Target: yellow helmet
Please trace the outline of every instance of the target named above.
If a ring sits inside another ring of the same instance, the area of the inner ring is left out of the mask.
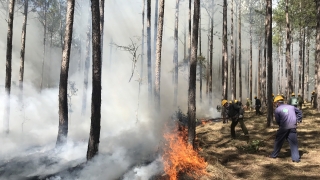
[[[221,101],[221,105],[224,106],[228,101],[224,99]]]
[[[300,96],[300,94],[297,95]]]
[[[274,98],[274,102],[281,101],[283,101],[284,100],[282,96],[279,95]]]
[[[272,95],[273,96],[274,96],[273,92]]]
[[[232,100],[230,100],[229,102],[231,105],[232,101]]]
[[[258,96],[254,96],[254,99],[258,98],[256,97]]]
[[[293,93],[290,95],[295,96],[295,93]]]
[[[239,101],[236,99],[235,98],[234,103],[237,103]]]

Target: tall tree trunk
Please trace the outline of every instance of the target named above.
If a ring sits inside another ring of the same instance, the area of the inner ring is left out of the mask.
[[[62,56],[61,68],[60,72],[59,93],[59,126],[57,139],[56,146],[64,145],[67,141],[68,131],[68,101],[67,94],[68,76],[70,57],[71,44],[72,40],[73,26],[74,14],[75,0],[68,0],[67,3],[66,25],[65,34],[64,44],[64,48]]]
[[[43,53],[42,68],[41,78],[40,87],[40,92],[42,91],[44,75],[44,68],[46,56],[46,36],[47,32],[46,34],[47,26],[47,17],[46,19],[47,11],[47,0],[45,0],[44,11],[44,22],[43,24],[44,28],[43,47]]]
[[[222,44],[223,54],[223,79],[222,83],[223,83],[222,87],[223,87],[222,95],[222,99],[228,99],[228,58],[227,54],[228,56],[227,35],[227,1],[225,0],[223,0],[223,33],[222,38],[223,46]]]
[[[258,82],[261,82],[258,85],[258,89],[257,93],[258,91],[257,96],[259,96],[261,99],[262,95],[262,87],[263,89],[261,81],[262,71],[259,69],[263,68],[261,67],[262,65],[262,57],[261,59],[262,53],[262,36],[263,35],[259,36],[258,54],[258,70],[259,70],[261,71],[258,71]]]
[[[280,34],[280,38],[278,46],[278,69],[277,73],[278,72],[277,76],[278,80],[277,81],[278,89],[277,93],[280,94],[281,90],[281,84],[282,86],[281,81],[281,72],[280,74],[281,70],[281,65],[282,61],[281,50],[282,43],[281,43],[282,41],[281,36]],[[281,30],[280,31],[281,33]]]
[[[309,98],[309,63],[310,47],[310,31],[308,26],[307,29],[307,38],[306,53],[306,74],[305,78],[306,76],[306,81],[305,85],[306,87],[305,86],[306,92],[306,96],[305,98],[308,102]]]
[[[101,64],[102,60],[101,55],[101,42],[100,27],[99,25],[100,21],[99,4],[99,0],[91,0],[92,22],[92,85],[91,108],[91,123],[89,140],[87,154],[87,160],[91,160],[98,152],[99,143],[100,139],[101,119]]]
[[[19,85],[20,93],[19,100],[20,98],[20,103],[23,104],[22,100],[23,96],[23,89],[24,71],[25,54],[25,50],[26,34],[27,17],[28,15],[28,0],[25,0],[24,5],[24,16],[22,28],[21,43],[20,60],[19,80]]]
[[[201,7],[199,10],[199,43],[198,41],[199,45],[199,53],[201,57],[201,61],[199,63],[199,75],[200,73],[199,77],[200,75],[199,79],[200,83],[199,81],[200,98],[200,103],[202,103],[202,85],[203,69],[203,64],[204,60],[202,55],[202,51],[201,47],[202,49],[201,43],[202,45],[201,37],[202,39],[201,34]]]
[[[7,135],[9,132],[10,110],[10,98],[11,88],[12,60],[12,44],[13,28],[14,12],[15,0],[10,0],[9,9],[8,26],[7,37],[7,41],[6,60],[6,68],[5,87],[5,91],[6,95],[5,104],[4,123],[4,131]]]
[[[91,22],[90,24],[91,19],[92,18],[88,17],[88,25],[86,35],[87,35],[86,46],[86,56],[84,68],[84,82],[83,87],[82,104],[82,109],[81,113],[83,117],[84,116],[86,112],[87,98],[88,83],[88,79],[90,63],[90,59],[91,41]]]
[[[252,6],[250,9],[250,31],[249,29],[250,40],[249,61],[249,98],[251,102],[252,100],[252,26],[253,22],[252,13]]]
[[[306,79],[305,72],[305,29],[303,26],[303,35],[302,48],[303,46],[302,53],[302,78],[301,76],[302,80],[302,85],[301,83],[302,88],[301,95],[302,99],[304,99],[305,86],[304,82],[305,84],[305,77]]]
[[[178,33],[179,15],[179,1],[181,0],[176,0],[175,13],[175,21],[174,38],[174,53],[173,57],[174,69],[174,106],[178,105],[177,104],[178,88]]]
[[[239,53],[238,56],[239,59],[238,60],[239,76],[239,100],[242,101],[242,74],[241,70],[242,62],[241,63],[242,59],[241,46],[242,41],[241,43],[241,9],[242,3],[241,5],[241,0],[239,0],[239,12],[238,19],[239,17],[238,24],[238,53]]]
[[[286,0],[286,33],[286,55],[287,73],[287,79],[288,85],[287,92],[286,96],[289,97],[289,93],[290,95],[293,91],[292,75],[291,62],[290,52],[291,40],[290,42],[291,37],[290,24],[289,20],[288,7],[288,0]]]
[[[191,60],[191,46],[192,46],[191,42],[192,44],[191,39],[191,2],[193,1],[189,0],[189,4],[188,9],[189,7],[188,25],[189,23],[188,28],[188,37],[189,41],[188,52],[188,67]]]
[[[320,1],[316,1],[317,13],[317,20],[316,37],[316,66],[317,72],[316,77],[317,75],[316,84],[316,90],[317,98],[316,100],[317,110],[320,111],[320,95],[319,97],[320,91],[320,73],[319,69],[320,65]]]
[[[100,41],[101,45],[101,62],[103,62],[103,46],[104,30],[104,4],[105,0],[99,0],[100,6],[99,5],[100,17],[100,27],[101,43]]]
[[[155,15],[154,27],[154,31],[153,44],[152,59],[151,61],[152,69],[156,68],[155,67],[156,57],[156,53],[157,39],[158,23],[158,4],[159,6],[158,0],[155,0],[155,7],[154,11]],[[155,74],[154,75],[152,71],[151,74],[152,72],[152,78],[153,76],[152,80],[154,78]]]
[[[143,77],[144,57],[144,35],[145,37],[144,32],[145,25],[144,24],[145,20],[144,22],[145,16],[145,0],[142,0],[142,5],[143,3],[142,8],[142,29],[141,33],[142,31],[141,40],[141,65],[140,76]]]
[[[209,74],[210,61],[209,58],[210,60],[210,36],[209,31],[208,32],[207,37],[208,42],[207,40],[207,59],[206,63],[207,61],[206,68],[206,95],[208,99],[209,95],[208,97],[209,94],[209,82],[210,74],[209,76],[210,72]],[[208,21],[208,30],[210,29],[210,27],[211,21]]]
[[[267,85],[268,83],[267,90],[267,125],[268,127],[272,126],[273,122],[273,105],[272,90],[273,84],[272,86],[273,73],[272,75],[273,70],[272,57],[272,0],[267,0],[266,6],[267,10],[267,21],[266,25],[267,35],[267,53],[268,51],[267,60],[267,66],[268,70]]]
[[[158,24],[157,43],[156,55],[155,74],[155,93],[154,91],[155,97],[155,103],[156,111],[157,109],[160,114],[160,87],[161,69],[161,59],[162,41],[163,30],[164,16],[164,8],[165,0],[160,0],[160,4]]]
[[[62,9],[61,5],[62,1],[61,3],[62,0],[59,0],[59,19],[60,17],[59,28],[60,32],[59,33],[60,37],[60,41],[62,52],[63,50],[63,46],[64,48],[63,43],[63,37],[62,22],[62,14],[61,7]]]
[[[231,2],[231,29],[230,38],[231,54],[231,70],[230,68],[231,72],[230,74],[231,78],[231,98],[233,101],[236,97],[235,88],[235,61],[234,52],[233,35],[233,30],[234,26],[233,21],[233,13],[234,15],[233,6],[233,0]]]
[[[147,62],[148,80],[148,97],[149,105],[152,101],[152,81],[151,60],[151,0],[147,0]]]
[[[208,87],[208,91],[209,99],[208,97],[209,105],[210,106],[212,106],[212,86],[213,86],[212,82],[213,74],[212,76],[213,60],[213,17],[211,17],[211,21],[210,36],[210,49],[209,68],[208,66],[209,72]]]
[[[200,5],[200,0],[194,0],[194,10],[193,19],[192,40],[192,51],[190,65],[189,87],[188,94],[188,144],[195,148],[196,126],[196,76],[197,58],[198,38],[199,21]]]
[[[301,21],[299,24],[299,41],[298,39],[299,43],[299,58],[298,62],[299,60],[298,73],[298,93],[301,94],[302,92],[302,32]],[[300,2],[300,13],[301,11],[301,0]]]

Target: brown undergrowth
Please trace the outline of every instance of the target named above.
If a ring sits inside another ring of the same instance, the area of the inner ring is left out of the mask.
[[[227,125],[220,122],[211,122],[197,127],[197,142],[201,148],[200,154],[208,162],[207,171],[211,175],[210,179],[234,179],[271,180],[280,180],[284,179],[297,180],[320,179],[320,175],[319,171],[320,167],[320,113],[318,113],[307,105],[303,109],[304,118],[302,123],[298,125],[297,131],[298,131],[299,152],[301,157],[301,163],[294,163],[291,161],[290,150],[288,142],[285,142],[277,159],[269,159],[268,156],[273,150],[274,136],[278,127],[275,123],[271,128],[266,128],[266,115],[257,116],[254,112],[245,112],[245,123],[249,131],[249,137],[244,136],[239,124],[236,128],[237,139],[232,140],[230,137],[230,121]]]

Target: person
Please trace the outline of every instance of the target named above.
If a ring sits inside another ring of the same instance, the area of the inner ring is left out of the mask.
[[[315,97],[315,92],[314,90],[311,94],[311,106],[314,107]]]
[[[255,105],[256,115],[262,115],[262,112],[260,112],[261,104],[260,98],[259,100],[257,97],[257,96],[254,97],[255,101]]]
[[[252,103],[248,97],[246,103],[246,107],[251,113],[251,109]]]
[[[302,110],[303,99],[301,95],[299,93],[298,96],[298,101],[299,109]]]
[[[298,99],[299,98],[295,97],[295,93],[292,93],[291,96],[291,98],[289,99],[287,104],[292,105],[296,107],[298,106]]]
[[[238,104],[240,103],[232,103],[228,104],[227,101],[228,100],[222,100],[221,105],[228,111],[226,111],[228,118],[230,118],[232,122],[230,127],[231,131],[231,136],[234,140],[236,137],[235,132],[235,128],[238,123],[239,122],[241,126],[242,131],[244,132],[245,136],[248,136],[248,131],[245,125],[243,120],[244,116],[244,111],[240,105]]]
[[[270,156],[268,157],[272,158],[276,158],[278,155],[281,149],[285,139],[287,139],[289,143],[291,152],[291,157],[293,162],[300,162],[300,158],[298,148],[297,132],[296,127],[297,129],[297,123],[301,123],[302,121],[302,111],[292,105],[284,104],[284,99],[280,96],[276,96],[274,100],[274,106],[276,106],[275,112],[274,113],[276,121],[279,126],[279,128],[276,134],[276,138],[274,144],[274,149]]]

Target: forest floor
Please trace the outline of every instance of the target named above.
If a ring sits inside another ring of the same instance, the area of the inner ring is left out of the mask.
[[[222,179],[231,180],[236,179],[243,180],[241,179],[262,180],[266,179],[279,180],[285,179],[296,180],[311,180],[320,179],[320,125],[320,113],[317,113],[314,109],[310,108],[310,104],[306,104],[302,109],[303,113],[303,122],[299,124],[297,128],[298,136],[299,153],[301,157],[301,163],[292,162],[289,144],[285,142],[277,158],[273,159],[268,157],[273,150],[273,146],[276,132],[279,126],[275,124],[270,128],[266,128],[266,113],[260,116],[256,115],[254,111],[245,113],[245,124],[249,131],[249,137],[244,136],[239,124],[236,127],[236,131],[237,139],[230,139],[230,128],[231,122],[224,124],[221,122],[211,122],[203,125],[199,125],[196,130],[197,136],[197,143],[199,143],[200,150],[199,153],[204,158],[208,165],[206,170],[209,174],[209,179]],[[208,179],[208,177],[200,179]]]

